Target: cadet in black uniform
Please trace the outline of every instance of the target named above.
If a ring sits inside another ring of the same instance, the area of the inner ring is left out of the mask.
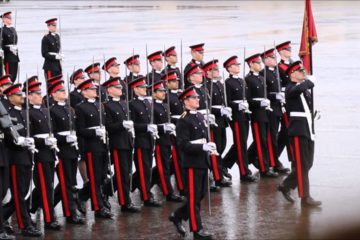
[[[104,198],[102,192],[102,187],[104,183],[104,173],[107,166],[107,156],[106,158],[107,151],[105,143],[106,139],[106,133],[104,125],[105,121],[105,115],[102,108],[100,116],[100,107],[98,100],[96,99],[97,95],[97,89],[92,79],[88,79],[78,86],[85,100],[76,106],[76,129],[78,138],[80,142],[83,141],[83,153],[86,155],[82,157],[86,159],[86,160],[90,186],[86,185],[83,187],[90,188],[92,208],[95,212],[95,217],[104,218],[111,218],[112,216],[111,212],[104,206]],[[88,199],[79,199],[83,201]],[[80,195],[79,198],[83,198]]]
[[[141,210],[133,204],[130,197],[130,178],[132,174],[132,164],[134,124],[129,118],[126,102],[120,99],[122,92],[122,87],[120,77],[115,77],[103,83],[103,86],[107,88],[108,98],[107,102],[104,105],[106,115],[106,119],[105,123],[109,138],[109,146],[110,148],[112,161],[114,165],[115,175],[113,178],[114,188],[117,192],[118,196],[118,201],[122,211],[127,212],[138,212]]]
[[[12,82],[15,82],[18,72],[18,64],[20,60],[19,61],[17,42],[18,44],[18,38],[17,33],[15,28],[11,26],[12,24],[12,16],[11,12],[7,12],[2,15],[3,25],[4,23],[2,30],[1,28],[2,37],[1,48],[3,49],[4,57],[4,62],[5,74],[10,74]]]
[[[139,55],[137,54],[126,59],[124,62],[129,72],[127,76],[125,78],[125,82],[128,84],[138,77],[142,77],[141,73],[140,75],[141,67],[139,57]],[[129,99],[131,99],[132,94]]]
[[[11,76],[9,75],[5,75],[0,77],[0,100],[3,105],[7,111],[10,107],[10,105],[6,95],[3,94],[3,93],[6,89],[12,85],[11,78]]]
[[[127,88],[126,87],[126,82],[120,78],[120,65],[115,57],[111,57],[113,58],[108,59],[102,67],[102,69],[106,71],[109,75],[109,79],[115,78],[119,77],[120,83],[123,89]],[[121,96],[121,100],[126,100],[127,98],[126,94],[124,91],[123,94]],[[105,88],[104,85],[103,88]]]
[[[163,62],[162,58],[163,52],[161,51],[157,51],[147,56],[149,62],[151,66],[151,72],[147,74],[147,83],[150,85],[152,85],[152,83],[156,83],[159,81],[161,81],[162,74]]]
[[[46,83],[47,81],[47,88],[49,88],[54,84],[60,81],[61,81],[62,77],[63,77],[61,73],[60,75],[54,76],[48,79],[47,79]],[[44,106],[47,106],[47,99],[49,99],[49,105],[50,107],[55,104],[53,97],[51,95],[47,96],[48,94],[47,92],[45,96],[43,96],[43,102]]]
[[[245,59],[250,68],[250,71],[245,78],[246,83],[249,88],[249,98],[247,99],[249,103],[251,113],[251,122],[253,137],[253,142],[250,146],[248,150],[248,157],[250,162],[254,164],[255,167],[259,169],[261,176],[266,177],[276,177],[279,175],[273,172],[270,165],[268,149],[267,142],[267,136],[269,131],[268,118],[268,113],[270,105],[270,101],[266,98],[265,94],[264,78],[259,75],[262,67],[261,62],[260,54],[255,54]]]
[[[164,55],[163,53],[166,62],[167,64],[165,69],[163,69],[162,74],[166,74],[166,72],[174,71],[179,79],[179,89],[183,89],[184,86],[182,86],[182,77],[183,79],[182,73],[179,67],[176,66],[177,62],[178,62],[177,53],[174,46],[171,47],[165,50]]]
[[[178,202],[182,202],[183,198],[175,193],[171,183],[170,159],[171,155],[171,135],[175,135],[175,125],[171,121],[168,106],[164,101],[166,96],[166,89],[164,86],[162,81],[158,81],[160,82],[155,83],[153,87],[154,91],[153,95],[154,101],[154,123],[158,125],[159,137],[156,141],[155,146],[155,153],[156,167],[153,172],[151,185],[157,184],[161,189],[167,201]]]
[[[244,79],[240,78],[240,64],[237,56],[232,56],[225,61],[223,65],[229,74],[229,77],[225,80],[226,88],[226,93],[228,105],[232,108],[232,120],[230,121],[233,137],[233,144],[223,160],[224,171],[224,175],[231,177],[226,168],[231,169],[235,162],[238,164],[240,175],[240,180],[246,182],[253,182],[257,180],[252,174],[248,166],[249,164],[247,152],[247,142],[248,138],[250,117],[249,112],[249,105],[246,98],[249,96],[249,91],[246,83]]]
[[[176,129],[177,139],[180,152],[184,155],[182,158],[183,162],[185,186],[187,199],[186,203],[181,207],[177,209],[171,215],[169,219],[176,227],[179,234],[185,236],[186,230],[182,224],[182,220],[189,220],[190,229],[193,233],[195,239],[211,239],[212,235],[203,228],[200,215],[201,201],[206,194],[208,177],[208,168],[210,167],[209,158],[209,154],[216,152],[216,144],[212,142],[207,142],[207,129],[206,129],[204,116],[195,110],[199,107],[199,99],[194,87],[188,87],[179,97],[184,103],[185,107],[185,111],[177,122]]]
[[[66,218],[67,222],[77,224],[84,224],[84,219],[78,216],[76,210],[77,208],[73,193],[73,189],[76,185],[77,163],[79,154],[77,150],[77,137],[73,126],[75,123],[75,116],[72,108],[66,104],[67,95],[64,86],[64,82],[60,80],[50,86],[47,93],[52,96],[54,103],[50,110],[52,124],[54,135],[57,139],[59,149],[58,156],[57,174],[58,176],[59,182],[55,190],[54,205],[56,206],[61,198],[63,209],[63,213]]]
[[[41,83],[36,83],[32,85],[29,85],[28,90],[29,95],[28,95],[30,107],[29,111],[30,125],[30,135],[35,139],[35,145],[38,150],[35,154],[34,178],[35,188],[33,191],[33,200],[31,208],[31,212],[35,212],[39,206],[42,206],[45,224],[45,229],[54,230],[60,230],[61,226],[57,221],[55,217],[53,196],[54,184],[54,170],[56,158],[55,153],[57,146],[57,141],[55,137],[50,136],[50,129],[47,109],[42,107],[41,87]]]
[[[184,70],[184,74],[189,71],[190,68],[196,65],[202,68],[203,64],[204,64],[203,60],[204,56],[204,43],[199,43],[201,44],[198,44],[190,46],[188,47],[191,49],[191,53],[192,59],[185,67]],[[189,82],[185,81],[185,88],[186,88],[191,85],[190,84]]]
[[[101,94],[101,98],[102,102],[105,102],[106,100],[106,90],[105,88],[101,86],[101,76],[100,67],[100,63],[94,63],[86,67],[84,71],[88,74],[88,77],[93,80],[94,83],[97,88],[97,93],[99,88],[100,88]]]
[[[57,18],[53,18],[46,21],[47,26],[49,31],[49,33],[44,36],[41,43],[41,49],[42,55],[44,59],[43,69],[45,74],[45,79],[48,79],[54,76],[60,75],[62,72],[61,60],[63,59],[63,55],[60,52],[61,47],[60,36],[56,33],[57,27]]]
[[[131,119],[134,123],[135,132],[134,159],[136,168],[136,172],[133,176],[133,189],[139,188],[145,206],[157,207],[161,206],[161,203],[155,200],[153,194],[150,190],[151,178],[152,162],[154,146],[154,140],[158,135],[157,125],[151,123],[151,103],[145,98],[147,94],[147,86],[145,77],[140,77],[129,83],[129,87],[134,91],[134,99],[129,103],[131,115]]]
[[[70,77],[70,83],[74,85],[74,90],[70,92],[70,103],[72,108],[75,109],[76,105],[80,103],[80,102],[84,100],[83,96],[82,96],[81,92],[77,87],[86,79],[85,72],[80,68],[73,72],[73,73]]]
[[[287,41],[277,45],[276,48],[279,54],[281,59],[277,66],[279,70],[279,74],[281,82],[281,91],[284,92],[287,85],[290,81],[289,76],[285,72],[292,62],[291,57],[292,54],[291,49],[291,41]],[[281,127],[278,138],[278,158],[286,146],[287,151],[288,159],[293,162],[295,160],[294,149],[292,145],[289,141],[287,128],[289,124],[289,117],[286,111],[286,104],[283,104],[282,111],[283,112],[281,122]]]
[[[287,85],[285,93],[286,95],[287,108],[290,118],[288,131],[289,137],[289,141],[294,145],[295,159],[296,164],[295,164],[289,176],[280,184],[278,189],[282,192],[284,196],[289,202],[295,202],[290,195],[290,190],[297,187],[302,206],[308,206],[313,207],[320,206],[321,202],[313,199],[310,194],[309,171],[313,165],[314,151],[314,141],[315,137],[312,128],[312,122],[311,109],[312,109],[310,89],[314,88],[314,83],[307,79],[301,61],[297,61],[290,65],[286,72],[290,76],[291,82]]]
[[[15,84],[5,90],[4,94],[6,94],[9,100],[11,107],[8,114],[13,118],[13,126],[18,129],[19,136],[17,141],[15,143],[12,135],[6,136],[6,145],[9,151],[10,177],[12,198],[11,201],[4,206],[4,219],[8,219],[15,211],[19,229],[20,229],[23,236],[37,237],[41,236],[41,231],[32,225],[31,219],[28,210],[28,205],[25,199],[29,189],[31,178],[33,161],[32,163],[31,151],[35,151],[34,139],[27,136],[27,127],[26,112],[22,108],[24,101],[23,93],[21,88],[21,84]]]
[[[275,49],[273,48],[262,53],[262,57],[265,67],[260,73],[261,76],[266,77],[267,93],[268,98],[270,101],[270,105],[273,111],[270,111],[268,115],[269,119],[269,133],[267,137],[269,152],[270,161],[275,162],[274,171],[276,172],[285,174],[291,171],[287,168],[284,168],[283,164],[279,161],[278,152],[278,139],[279,127],[282,115],[282,106],[285,102],[285,94],[281,90],[281,84],[280,79],[277,75],[277,63],[275,59]],[[266,74],[263,72],[266,71]]]
[[[219,68],[217,64],[219,60],[215,59],[203,65],[203,69],[205,76],[208,92],[209,90],[210,99],[211,105],[209,105],[210,113],[214,115],[217,126],[212,125],[211,128],[210,137],[211,141],[216,143],[217,149],[219,155],[212,155],[210,159],[211,159],[211,163],[213,176],[217,186],[226,187],[231,186],[231,182],[227,181],[223,176],[222,171],[222,155],[225,149],[226,145],[226,129],[228,126],[228,119],[231,119],[232,113],[232,109],[228,107],[225,107],[224,96],[224,89],[223,85],[220,81]]]
[[[171,122],[176,125],[177,122],[181,115],[184,111],[183,103],[178,98],[182,91],[179,88],[179,80],[178,76],[175,71],[170,71],[163,75],[162,80],[166,83],[169,93],[169,99],[167,99],[167,103],[170,107]],[[171,136],[171,140],[172,144],[171,149],[172,160],[171,171],[175,176],[177,187],[180,193],[184,195],[184,183],[182,178],[181,167],[181,155],[178,151],[176,141],[176,136]]]

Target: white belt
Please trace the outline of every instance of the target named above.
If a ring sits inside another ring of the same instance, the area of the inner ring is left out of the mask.
[[[212,108],[218,109],[222,109],[224,107],[221,105],[213,105]]]
[[[234,100],[236,101],[232,101],[237,104],[242,103],[243,103],[247,100]]]
[[[181,115],[172,115],[171,118],[178,119],[180,119]]]
[[[290,112],[290,117],[306,117],[304,118],[308,117],[308,114],[304,112]]]
[[[41,134],[37,134],[33,136],[36,138],[41,138],[46,139],[44,138],[50,137],[50,134],[48,133],[45,133]]]
[[[64,136],[71,135],[71,131],[64,131],[60,132],[58,132],[56,133],[62,136]]]
[[[281,90],[283,92],[285,92],[286,88],[287,87],[282,87]]]
[[[252,98],[252,100],[257,101],[262,101],[266,99],[264,98]]]
[[[10,45],[5,45],[5,46],[10,48],[11,47],[16,47],[18,45],[14,44],[8,44]]]
[[[60,53],[53,52],[49,52],[49,55],[54,55],[54,56]]]
[[[102,127],[98,126],[95,126],[87,128],[88,129],[100,129]]]
[[[190,141],[191,144],[204,144],[208,141],[204,138],[199,139]]]

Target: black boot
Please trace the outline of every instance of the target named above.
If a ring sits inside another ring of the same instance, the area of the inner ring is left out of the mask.
[[[294,203],[294,199],[291,197],[290,193],[290,189],[286,187],[285,187],[283,183],[280,183],[278,187],[278,191],[280,191],[286,200],[290,202],[290,203]]]
[[[232,175],[228,172],[228,168],[224,167],[222,169],[223,176],[224,176],[229,179],[231,180],[232,179]]]
[[[195,232],[193,233],[194,239],[212,239],[212,237],[213,235],[205,230],[203,229],[199,230],[201,231]]]
[[[161,202],[160,202],[156,200],[152,197],[150,198],[146,201],[144,202],[144,206],[151,207],[160,207],[162,206]]]
[[[176,228],[177,232],[183,237],[185,237],[186,233],[186,230],[182,223],[182,221],[176,218],[173,212],[169,217],[168,219],[173,223]]]
[[[40,237],[42,234],[40,230],[31,225],[28,226],[21,231],[21,233],[23,236],[30,237]]]
[[[95,212],[95,217],[98,218],[110,219],[114,216],[113,215],[107,208],[103,207],[103,208]]]
[[[184,197],[181,196],[174,193],[171,193],[166,196],[166,200],[170,202],[182,202],[184,201]]]
[[[257,180],[257,178],[251,174],[247,174],[249,175],[241,176],[240,178],[241,182],[256,182]]]
[[[140,212],[141,208],[140,210],[140,207],[135,206],[133,203],[129,203],[131,204],[127,204],[126,206],[121,206],[121,211],[124,212],[136,213]]]
[[[0,240],[10,240],[15,239],[15,236],[11,235],[6,233],[6,231],[4,231],[0,233]]]
[[[313,199],[313,198],[309,196],[310,197],[305,197],[301,199],[301,205],[305,207],[319,207],[322,203],[321,201],[317,201]]]
[[[69,217],[66,218],[66,220],[68,223],[81,225],[85,224],[85,219],[75,213],[73,214]]]
[[[10,235],[14,234],[14,232],[13,228],[10,224],[8,220],[6,221],[4,221],[3,226],[6,233]]]
[[[49,223],[45,223],[45,228],[46,230],[50,230],[59,231],[61,229],[61,225],[55,220]]]
[[[215,185],[219,187],[230,187],[232,186],[232,182],[230,181],[228,181],[224,178],[220,179],[222,180],[216,181]]]
[[[268,178],[276,178],[280,175],[279,174],[275,172],[271,169],[270,169],[264,173],[261,173],[261,177]]]

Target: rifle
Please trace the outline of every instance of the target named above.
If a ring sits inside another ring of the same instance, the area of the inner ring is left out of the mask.
[[[170,108],[170,95],[169,90],[168,88],[166,92],[167,94],[167,113],[168,123],[171,123]],[[165,58],[165,44],[164,47],[164,53],[163,51],[164,57],[164,68],[165,76],[167,77],[168,72],[167,70]]]
[[[105,134],[105,138],[103,139],[103,143],[106,145],[108,162],[108,169],[110,176],[111,192],[113,197],[115,191],[114,190],[112,174],[111,167],[111,158],[110,154],[109,141],[107,131]],[[104,128],[102,118],[102,108],[101,87],[100,80],[98,89],[99,97],[98,95],[99,103],[99,120],[100,124],[99,124],[101,128]],[[106,81],[106,70],[104,70],[104,81]],[[105,56],[103,54],[104,67],[106,62],[105,60]]]
[[[72,134],[74,133],[73,124],[72,120],[73,120],[72,110],[71,106],[70,97],[70,84],[69,75],[67,72],[67,84],[68,96],[67,100],[69,115],[69,126],[70,134]],[[80,149],[78,147],[78,143],[77,141],[73,143],[72,146],[74,146],[76,150]]]
[[[266,101],[267,97],[267,85],[266,72],[265,57],[263,61],[264,61],[264,98]],[[272,111],[274,110],[270,107],[272,106],[269,106],[265,108],[267,109],[265,110]],[[264,52],[266,51],[266,47],[264,44]],[[264,57],[263,55],[262,57]]]
[[[61,23],[61,19],[59,15],[59,22],[58,20],[59,24],[59,51],[61,58],[59,62],[60,62],[60,67],[62,71],[62,56],[63,56],[62,52],[62,48],[61,44],[62,46],[60,39],[61,36],[62,38]]]
[[[181,75],[181,89],[184,90],[184,83],[185,85],[184,81],[183,68],[183,49],[182,38],[181,40],[181,63],[180,67]]]
[[[246,96],[246,84],[247,86],[245,79],[245,65],[246,51],[246,47],[244,47],[243,52],[243,90],[242,88],[243,92],[243,100],[244,102],[247,101]],[[248,108],[244,110],[245,113],[249,113],[249,114],[253,113],[248,109],[250,108]]]

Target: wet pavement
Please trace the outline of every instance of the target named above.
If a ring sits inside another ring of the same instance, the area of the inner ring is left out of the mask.
[[[316,122],[317,139],[314,166],[310,173],[311,191],[314,198],[324,201],[320,209],[301,209],[299,202],[290,205],[275,189],[280,179],[266,179],[254,184],[240,184],[237,166],[232,169],[233,187],[211,194],[212,216],[208,214],[207,199],[202,204],[202,215],[205,226],[215,233],[218,239],[287,239],[335,237],[331,232],[345,230],[352,226],[360,226],[360,174],[360,145],[357,140],[360,133],[360,108],[358,102],[360,85],[358,81],[360,44],[360,17],[358,13],[360,2],[326,1],[314,1],[313,6],[319,41],[314,47],[314,70],[316,77],[315,104],[322,114],[320,121]],[[121,62],[132,54],[133,50],[141,56],[143,75],[146,71],[145,62],[145,44],[151,52],[175,45],[180,56],[180,41],[183,41],[183,67],[190,59],[187,46],[205,41],[205,61],[217,58],[222,62],[234,53],[242,57],[242,47],[246,46],[249,55],[263,50],[265,44],[269,49],[275,42],[292,40],[295,60],[299,47],[304,7],[302,1],[261,2],[257,1],[231,2],[219,1],[130,1],[126,2],[108,1],[14,1],[0,5],[0,12],[17,9],[17,26],[19,41],[21,79],[41,71],[43,60],[40,53],[40,43],[45,30],[44,21],[49,18],[61,16],[63,51],[65,55],[64,72],[71,72],[75,66],[84,68],[94,60],[102,62],[104,57],[116,56]],[[92,213],[88,213],[86,226],[73,226],[64,223],[64,230],[60,232],[46,232],[45,239],[82,239],[147,238],[166,239],[178,237],[173,226],[166,219],[178,204],[167,203],[160,209],[143,208],[141,214],[131,215],[121,213],[114,198],[112,200],[113,211],[116,215],[114,220],[94,220]],[[57,209],[59,221],[63,222],[61,209],[59,205]],[[136,191],[132,197],[138,203],[140,194]],[[280,159],[288,166],[285,153]],[[230,146],[232,140],[228,138]]]

